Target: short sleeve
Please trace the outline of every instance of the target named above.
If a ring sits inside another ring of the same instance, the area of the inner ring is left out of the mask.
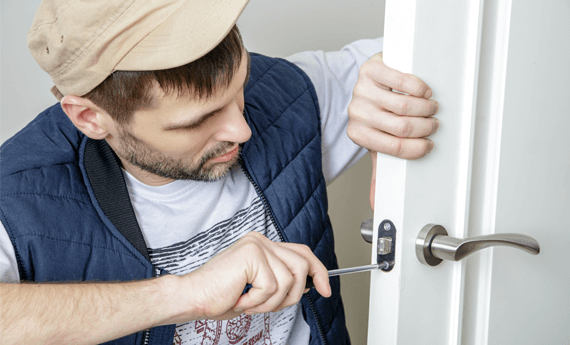
[[[352,92],[357,80],[360,66],[373,55],[382,51],[383,38],[365,39],[356,41],[335,52],[326,52],[320,51],[299,53],[286,58],[289,61],[301,68],[308,76],[315,87],[321,112],[322,138],[323,172],[327,185],[358,161],[367,151],[350,140],[347,134],[348,116],[347,110],[352,97]]]

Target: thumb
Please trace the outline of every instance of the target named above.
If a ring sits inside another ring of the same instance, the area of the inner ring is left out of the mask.
[[[376,172],[377,152],[375,151],[369,150],[370,155],[372,160],[372,172],[370,188],[370,204],[372,209],[374,210],[375,202],[375,192],[376,176]]]

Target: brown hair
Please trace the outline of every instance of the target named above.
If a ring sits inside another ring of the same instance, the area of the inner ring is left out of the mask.
[[[109,114],[114,120],[123,125],[128,125],[133,113],[139,110],[152,108],[155,104],[154,89],[156,84],[167,94],[176,93],[178,97],[187,96],[199,98],[208,98],[221,87],[228,87],[240,65],[243,48],[243,43],[238,28],[234,25],[228,35],[211,51],[199,59],[182,66],[164,70],[150,71],[115,71],[100,84],[84,96]]]

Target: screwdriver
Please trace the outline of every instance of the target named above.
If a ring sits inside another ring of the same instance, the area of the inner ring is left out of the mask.
[[[329,277],[332,277],[347,274],[361,272],[370,271],[376,269],[387,269],[390,267],[390,263],[386,261],[382,262],[383,263],[369,265],[346,268],[341,269],[329,270],[328,273]],[[311,289],[310,288],[314,287],[313,280],[311,276],[307,276],[306,284],[305,288]]]

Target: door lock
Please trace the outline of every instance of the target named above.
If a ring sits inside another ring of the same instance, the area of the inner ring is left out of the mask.
[[[396,228],[394,224],[389,220],[383,220],[380,224],[377,230],[378,231],[377,254],[377,263],[380,264],[384,262],[390,263],[389,265],[380,267],[381,270],[387,272],[391,271],[395,262],[395,254]],[[361,235],[366,242],[372,243],[373,239],[373,218],[363,221],[360,228],[361,232]]]
[[[375,264],[370,265],[346,268],[330,270],[328,272],[329,277],[332,277],[346,274],[369,271],[379,269],[385,272],[391,272],[395,262],[394,260],[396,228],[392,222],[388,220],[383,220],[378,229],[378,239],[377,260]],[[361,234],[365,241],[372,244],[373,236],[373,218],[361,222]],[[314,287],[312,276],[307,276],[305,288],[309,289]]]

